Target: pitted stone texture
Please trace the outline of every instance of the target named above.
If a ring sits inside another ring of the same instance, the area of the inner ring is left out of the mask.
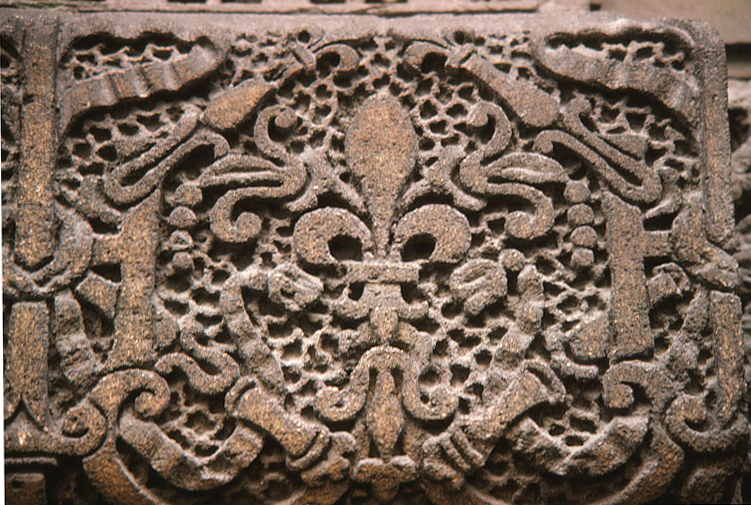
[[[604,15],[561,19],[560,15],[382,17],[38,13],[2,11],[5,451],[21,465],[9,482],[32,483],[50,503],[175,504],[207,503],[644,503],[654,500],[696,502],[740,500],[739,474],[748,449],[738,268],[734,248],[733,185],[743,191],[742,177],[731,178],[721,43],[705,26],[691,22],[637,23]]]

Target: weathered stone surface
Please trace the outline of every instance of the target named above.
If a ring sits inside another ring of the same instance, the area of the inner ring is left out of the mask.
[[[745,363],[745,370],[747,397],[751,394],[751,216],[751,205],[751,80],[730,80],[728,86],[729,102],[728,107],[731,138],[731,165],[733,177],[733,193],[736,209],[736,219],[739,244],[735,256],[739,264],[740,279],[739,292],[743,307],[742,323],[746,358]],[[744,489],[747,497],[751,491],[751,457],[746,460],[746,479]]]
[[[742,501],[739,476],[748,452],[749,425],[746,412],[738,264],[747,254],[734,233],[733,198],[746,192],[741,148],[735,150],[732,178],[721,42],[705,25],[693,22],[635,22],[602,15],[563,17],[559,14],[398,17],[44,12],[0,11],[2,42],[3,257],[6,454],[9,458],[8,496],[17,503],[181,504],[186,503],[614,503]]]
[[[298,14],[361,14],[395,16],[409,15],[419,13],[445,13],[449,12],[466,13],[523,12],[537,10],[540,6],[552,0],[349,0],[57,0],[40,6],[44,8],[53,8],[69,9],[87,12],[135,11],[164,12],[200,12]],[[3,5],[31,6],[22,0],[4,0]]]

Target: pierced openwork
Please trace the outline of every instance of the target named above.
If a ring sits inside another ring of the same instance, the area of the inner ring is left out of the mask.
[[[693,25],[582,21],[564,29],[553,19],[526,17],[466,29],[464,21],[436,16],[434,26],[412,29],[409,20],[367,21],[345,29],[329,19],[320,30],[288,21],[266,28],[257,18],[205,33],[123,23],[58,28],[52,21],[28,21],[26,40],[3,36],[3,236],[6,331],[6,452],[70,457],[83,463],[58,470],[93,488],[55,487],[55,502],[84,503],[97,493],[110,503],[353,503],[366,497],[385,503],[422,494],[435,503],[633,503],[670,493],[698,500],[711,480],[721,494],[736,473],[748,436],[748,422],[738,410],[742,384],[737,262],[726,252],[733,238],[727,175],[715,140],[702,127],[720,114],[701,91],[712,86],[708,34]],[[19,74],[42,102],[58,104],[58,114],[21,99]],[[59,48],[60,60],[40,54],[43,40]]]

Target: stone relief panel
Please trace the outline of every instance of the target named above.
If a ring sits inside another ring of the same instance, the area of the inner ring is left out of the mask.
[[[604,15],[561,19],[559,15],[435,16],[415,18],[342,17],[34,14],[2,11],[3,298],[5,371],[5,451],[20,469],[18,484],[42,489],[50,503],[172,504],[225,503],[645,503],[658,498],[698,502],[739,500],[739,475],[748,448],[738,271],[724,83],[722,42],[703,25],[691,22],[637,23]]]

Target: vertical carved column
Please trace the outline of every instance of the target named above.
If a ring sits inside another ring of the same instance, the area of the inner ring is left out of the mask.
[[[33,29],[27,30],[23,46],[25,87],[22,110],[21,161],[18,173],[18,209],[16,219],[15,244],[16,259],[29,268],[38,267],[52,256],[54,249],[55,221],[51,183],[57,145],[55,99],[57,19],[44,18],[33,24]]]
[[[613,331],[614,345],[610,348],[610,360],[619,360],[641,354],[653,346],[649,323],[649,303],[643,262],[645,251],[643,236],[644,232],[641,215],[638,209],[625,203],[617,197],[609,195],[603,202],[607,218],[607,237],[609,250],[619,252],[611,256],[612,289],[610,311],[611,326]]]
[[[105,366],[109,371],[126,366],[137,366],[153,360],[156,356],[152,339],[152,326],[154,310],[150,297],[155,283],[154,265],[157,246],[156,234],[158,227],[157,211],[161,193],[157,191],[129,212],[124,219],[121,232],[116,236],[96,242],[94,246],[94,263],[105,264],[119,264],[122,278],[121,290],[118,298],[115,322],[116,341]]]
[[[666,232],[646,232],[643,226],[641,212],[637,207],[627,204],[617,197],[608,194],[603,203],[607,221],[606,230],[611,259],[612,288],[610,310],[610,321],[613,334],[613,341],[610,346],[609,357],[612,362],[644,355],[653,349],[653,340],[649,316],[650,302],[644,265],[644,258],[651,256],[663,256],[669,253],[668,237]]]
[[[50,258],[54,251],[55,221],[51,181],[55,161],[56,143],[55,84],[57,22],[49,19],[29,19],[22,46],[25,85],[21,113],[21,161],[17,170],[17,204],[15,218],[15,256],[18,262],[34,270]],[[47,359],[49,326],[49,311],[43,301],[17,303],[12,307],[6,349],[8,362],[6,376],[8,382],[5,415],[11,416],[20,402],[25,403],[28,414],[41,426],[45,425],[47,394]]]
[[[45,426],[45,419],[47,395],[47,362],[49,326],[49,315],[46,305],[42,302],[20,302],[13,306],[10,319],[10,328],[7,346],[7,353],[9,364],[5,377],[12,389],[7,395],[11,397],[9,403],[14,404],[20,401],[24,403],[29,414],[40,426]],[[15,409],[7,409],[6,416]]]

